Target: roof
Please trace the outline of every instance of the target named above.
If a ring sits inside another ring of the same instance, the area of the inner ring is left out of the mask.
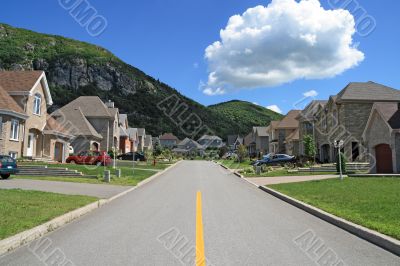
[[[327,100],[313,100],[315,101],[311,101],[300,113],[296,118],[297,119],[302,119],[310,121],[314,120],[314,115],[318,112],[318,108],[320,107],[324,107],[328,102]]]
[[[58,123],[55,118],[47,114],[47,119],[45,128],[44,129],[45,133],[58,134],[64,135],[64,136],[72,138],[73,136],[70,132]]]
[[[138,133],[138,136],[141,137],[145,137],[146,136],[145,133],[145,129],[143,128],[139,128],[137,129]]]
[[[288,141],[295,141],[300,140],[299,132],[299,128],[298,128],[290,134],[286,139]]]
[[[138,133],[138,129],[136,128],[129,128],[126,130],[129,135],[129,138],[132,140],[136,140],[137,138]]]
[[[204,140],[219,140],[223,141],[222,140],[221,138],[217,136],[204,135],[197,141]]]
[[[389,101],[400,101],[400,91],[390,87],[386,86],[370,81],[368,82],[353,82],[348,84],[337,96],[337,102],[344,101],[370,101],[377,102],[382,101],[380,102]]]
[[[268,137],[269,135],[267,131],[268,129],[268,127],[253,127],[253,132],[257,134],[260,137]]]
[[[81,96],[72,101],[55,112],[60,111],[66,113],[75,109],[79,108],[84,115],[84,116],[88,117],[97,118],[110,118],[114,117],[110,114],[109,109],[103,102],[98,96]]]
[[[66,124],[69,122],[73,126],[67,129],[67,133],[77,136],[89,136],[97,138],[102,140],[102,137],[94,128],[86,118],[83,114],[80,108],[72,109],[67,112],[63,112],[58,110],[50,115],[55,118],[58,122],[62,121],[62,124]]]
[[[129,137],[129,135],[127,131],[124,127],[121,126],[120,129],[120,137]]]
[[[270,124],[270,130],[276,129],[279,125],[281,121],[271,121]]]
[[[152,146],[152,136],[150,135],[146,135],[145,138],[144,145],[145,147],[149,147]]]
[[[119,114],[119,121],[122,126],[126,128],[128,125],[127,126],[128,115],[126,114]]]
[[[280,122],[277,128],[282,129],[290,129],[299,127],[299,121],[295,118],[300,114],[301,110],[291,110]]]
[[[28,118],[24,111],[10,95],[0,86],[0,113],[4,113],[24,119]]]
[[[108,110],[110,114],[113,118],[119,113],[119,109],[117,108],[109,108]]]
[[[255,139],[253,133],[254,132],[250,132],[249,134],[245,136],[244,141],[244,145],[246,145],[246,146],[251,144],[254,143],[255,143]]]
[[[396,103],[386,103],[380,102],[374,104],[373,109],[374,111],[374,109],[378,110],[383,119],[387,122],[392,129],[400,129],[400,111],[398,108],[398,104]]]
[[[199,143],[194,140],[187,138],[185,138],[185,139],[181,141],[178,145],[179,146],[184,146],[190,143],[194,143],[195,144],[197,148],[202,148],[202,147]]]
[[[171,133],[166,133],[162,135],[162,137],[161,135],[159,139],[162,140],[178,140],[178,138],[174,135]]]

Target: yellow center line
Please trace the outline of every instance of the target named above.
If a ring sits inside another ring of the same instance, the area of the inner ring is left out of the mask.
[[[206,266],[205,258],[204,245],[203,227],[202,214],[202,198],[201,193],[199,190],[197,193],[196,215],[196,266]]]

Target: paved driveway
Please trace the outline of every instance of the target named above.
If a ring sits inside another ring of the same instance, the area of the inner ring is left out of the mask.
[[[49,192],[65,194],[74,195],[83,195],[92,196],[105,199],[110,198],[122,192],[131,188],[126,186],[105,185],[99,184],[74,183],[70,182],[46,181],[39,180],[18,179],[11,179],[7,180],[0,180],[0,189],[15,189],[32,190]]]
[[[264,192],[213,163],[200,161],[188,161],[180,164],[157,178],[126,195],[33,243],[29,247],[23,247],[1,258],[0,265],[166,265],[194,265],[195,249],[203,243],[208,266],[247,265],[308,265],[358,265],[362,266],[375,265],[400,265],[400,258],[376,246],[284,202]],[[56,253],[61,256],[62,260],[70,264],[50,264]],[[201,197],[197,196],[200,190]],[[204,237],[195,239],[200,235]],[[198,254],[204,249],[200,248]]]
[[[338,178],[340,177],[337,175],[314,175],[310,176],[291,176],[271,177],[247,178],[245,179],[259,186],[278,184],[285,183],[305,182],[306,181],[320,180]]]

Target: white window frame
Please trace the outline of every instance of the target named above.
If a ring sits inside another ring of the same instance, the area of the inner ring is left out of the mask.
[[[33,113],[34,114],[40,116],[41,114],[41,106],[42,96],[38,93],[34,95]]]
[[[10,135],[10,139],[14,141],[19,141],[19,134],[20,124],[18,120],[14,119],[12,119],[11,122]]]
[[[9,154],[10,157],[14,159],[17,159],[18,155],[18,154],[19,153],[15,152],[10,151]]]

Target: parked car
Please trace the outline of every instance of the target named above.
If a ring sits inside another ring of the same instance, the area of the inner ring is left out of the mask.
[[[82,151],[77,155],[73,155],[68,157],[66,160],[67,163],[75,164],[96,165],[100,166],[103,165],[108,166],[112,164],[112,159],[108,154],[107,152],[103,151]]]
[[[282,165],[288,163],[295,163],[296,159],[295,156],[293,156],[285,154],[273,154],[271,153],[266,155],[260,160],[258,160],[253,164],[257,166],[262,165],[277,165],[281,164]]]
[[[12,175],[10,174],[15,174],[19,172],[16,160],[9,156],[5,155],[0,155],[0,175],[3,179],[7,179]]]
[[[126,160],[133,161],[131,160],[138,161],[145,161],[147,160],[144,154],[136,152],[135,153],[133,156],[133,152],[129,152],[118,156],[117,155],[117,159],[122,160]]]

